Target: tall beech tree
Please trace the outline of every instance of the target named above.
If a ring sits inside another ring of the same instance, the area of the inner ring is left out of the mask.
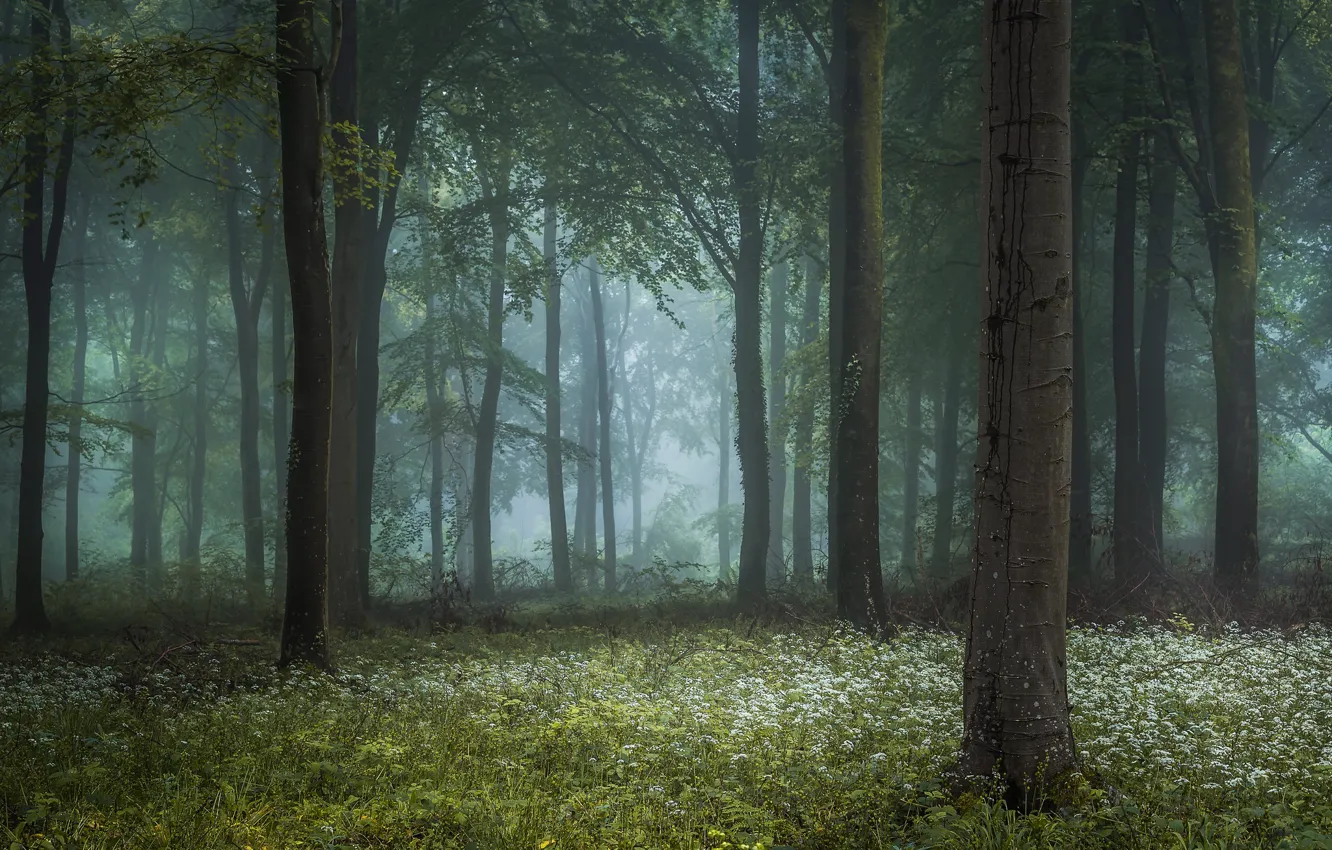
[[[561,292],[563,283],[559,268],[557,251],[558,225],[556,198],[548,180],[544,212],[543,255],[545,282],[545,324],[546,338],[545,359],[546,477],[551,530],[551,540],[554,584],[558,592],[570,592],[573,588],[565,499],[561,429],[560,351],[561,347]]]
[[[987,0],[983,15],[983,54],[981,73],[985,102],[982,150],[982,204],[986,234],[983,271],[974,563],[964,671],[964,730],[958,770],[963,777],[986,777],[1000,770],[1010,806],[1034,806],[1044,788],[1074,768],[1076,755],[1069,719],[1065,674],[1072,350],[1069,98],[1072,8],[1069,0]]]
[[[801,407],[795,421],[793,437],[794,467],[792,490],[792,573],[795,581],[812,586],[814,574],[812,521],[812,448],[814,428],[814,404],[807,403]],[[804,266],[804,295],[800,329],[800,344],[802,349],[807,349],[819,339],[820,298],[824,273],[817,259],[811,255],[806,255]],[[813,369],[807,366],[799,375],[803,394],[811,395],[806,391],[814,380]]]
[[[290,452],[288,459],[286,534],[288,550],[287,583],[280,649],[280,665],[302,662],[330,668],[327,598],[328,582],[328,476],[332,391],[332,334],[330,288],[323,200],[322,89],[315,44],[315,8],[305,0],[276,0],[277,71],[284,233],[292,307],[294,350]]]
[[[843,159],[846,177],[845,198],[846,250],[842,299],[839,305],[842,338],[833,406],[835,413],[836,512],[829,521],[836,524],[837,608],[839,615],[862,627],[878,631],[887,626],[880,553],[879,518],[879,374],[883,288],[882,136],[883,62],[887,33],[887,7],[879,0],[846,0],[846,71],[843,92]]]
[[[778,424],[783,421],[786,383],[785,370],[787,321],[787,300],[789,265],[785,259],[774,265],[770,274],[769,363],[770,386],[768,420],[771,429],[770,450],[770,540],[768,550],[768,581],[779,582],[785,579],[785,543],[784,530],[787,477],[787,459],[785,434],[777,432]]]
[[[80,506],[82,461],[84,450],[82,443],[83,406],[86,381],[86,367],[89,329],[87,310],[87,252],[89,219],[92,202],[91,196],[83,196],[73,222],[74,252],[74,268],[72,273],[75,338],[72,368],[72,383],[69,403],[71,411],[68,419],[67,470],[65,493],[65,577],[68,582],[77,579],[79,574],[80,540]]]
[[[615,593],[617,586],[617,566],[615,504],[611,448],[611,391],[609,375],[605,320],[600,277],[600,267],[594,256],[589,262],[589,286],[596,352],[598,415],[598,452],[603,520],[604,589],[608,593]]]

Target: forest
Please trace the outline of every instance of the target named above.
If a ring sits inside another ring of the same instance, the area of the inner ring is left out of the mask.
[[[854,848],[1332,848],[1332,586],[1325,573],[1332,518],[1332,3],[1309,0],[0,0],[0,336],[0,704],[0,848],[300,848],[847,850]]]

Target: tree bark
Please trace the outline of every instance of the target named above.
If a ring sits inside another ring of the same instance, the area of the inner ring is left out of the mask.
[[[543,244],[546,280],[546,313],[545,387],[547,492],[551,530],[553,580],[557,592],[566,593],[573,591],[573,584],[565,500],[562,447],[560,364],[561,324],[561,294],[562,282],[558,267],[557,245],[558,227],[556,199],[550,188],[546,199]]]
[[[604,589],[609,594],[616,593],[616,542],[615,503],[612,473],[611,436],[611,404],[604,313],[602,302],[599,264],[594,256],[591,260],[589,275],[592,311],[597,354],[598,401],[599,413],[599,439],[598,454],[600,467],[603,525]]]
[[[782,420],[785,403],[786,376],[783,371],[786,354],[788,263],[784,260],[775,265],[770,274],[771,289],[770,304],[770,337],[769,344],[771,392],[768,415],[771,431],[771,458],[768,563],[768,582],[779,583],[785,580],[785,545],[784,530],[787,465],[785,432],[778,433],[778,425]]]
[[[757,179],[757,160],[760,154],[758,114],[759,100],[759,0],[738,0],[739,64],[739,103],[733,179],[738,203],[739,243],[735,274],[735,322],[734,353],[737,405],[737,441],[744,498],[740,556],[737,580],[737,603],[743,607],[756,607],[766,596],[766,555],[769,544],[769,464],[761,341],[763,234],[761,216],[761,188]]]
[[[1207,55],[1211,141],[1216,205],[1212,212],[1213,273],[1216,287],[1212,327],[1213,360],[1217,397],[1217,434],[1218,468],[1215,525],[1215,574],[1219,585],[1230,593],[1245,591],[1255,579],[1258,565],[1257,537],[1259,453],[1256,389],[1255,335],[1257,266],[1253,185],[1251,181],[1249,122],[1236,1],[1232,0],[1203,0],[1203,26]]]
[[[844,296],[841,305],[843,342],[838,383],[836,444],[837,606],[839,615],[861,627],[880,632],[887,624],[880,555],[879,512],[879,411],[881,318],[883,297],[882,132],[883,59],[887,27],[887,6],[878,0],[846,0],[847,61],[844,94],[843,152],[846,174],[846,250]]]
[[[66,53],[70,42],[69,25],[62,0],[39,0],[33,7],[30,20],[32,51],[39,60],[31,78],[33,132],[26,135],[23,158],[25,176],[21,246],[28,335],[19,491],[14,633],[35,633],[49,629],[42,589],[43,505],[49,384],[52,286],[63,228],[74,137],[73,116],[67,112],[53,184],[50,223],[43,235],[48,144],[45,136],[49,92],[53,81],[47,69],[46,55],[50,50],[50,17],[61,23],[60,42]]]
[[[590,591],[595,582],[597,551],[595,536],[596,526],[597,475],[595,466],[597,433],[597,378],[596,339],[589,288],[587,301],[580,307],[580,395],[579,444],[582,451],[578,466],[577,491],[575,510],[574,548],[578,555],[580,571],[584,576],[586,586]]]
[[[161,423],[161,410],[165,405],[162,399],[148,406],[146,420],[152,436],[149,457],[146,466],[154,498],[147,507],[147,562],[149,587],[155,591],[161,591],[165,578],[165,566],[163,532],[163,518],[166,506],[172,451],[161,465],[162,471],[160,485],[155,479],[158,462],[159,438],[162,434]],[[172,292],[170,273],[164,273],[158,278],[154,293],[152,332],[152,366],[154,375],[166,375],[166,348]]]
[[[731,542],[731,527],[729,513],[730,462],[734,451],[731,435],[731,424],[735,403],[730,384],[730,370],[719,344],[716,354],[718,374],[719,423],[718,428],[718,529],[719,581],[732,581],[731,566],[732,551]]]
[[[194,284],[194,304],[195,356],[192,370],[195,377],[193,424],[193,448],[186,526],[181,554],[186,578],[186,595],[191,598],[197,590],[200,577],[200,557],[203,526],[209,413],[208,408],[209,340],[208,317],[210,280],[207,274],[200,274]]]
[[[1116,584],[1124,588],[1135,588],[1146,572],[1144,540],[1146,535],[1142,475],[1139,459],[1138,397],[1135,362],[1135,332],[1137,196],[1141,133],[1130,132],[1119,154],[1116,183],[1112,270],[1113,285],[1111,330],[1112,344],[1112,364],[1115,404],[1115,452],[1113,546]],[[1127,126],[1139,116],[1138,89],[1141,84],[1138,62],[1129,47],[1140,40],[1140,13],[1134,5],[1126,3],[1119,8],[1126,52],[1122,98],[1122,119]]]
[[[842,146],[834,144],[831,154],[828,224],[829,236],[829,324],[828,347],[829,389],[827,512],[828,543],[827,588],[836,595],[838,584],[838,560],[840,553],[838,542],[837,501],[839,465],[837,461],[837,436],[839,421],[840,384],[843,360],[843,320],[846,265],[846,211],[847,175]],[[830,20],[831,38],[828,77],[830,123],[839,135],[844,132],[844,105],[847,68],[847,0],[831,0]]]
[[[154,435],[144,387],[147,352],[149,302],[159,276],[160,248],[152,231],[142,227],[140,234],[142,252],[139,279],[131,291],[134,312],[130,334],[130,384],[133,395],[130,406],[130,419],[133,429],[131,440],[131,540],[129,566],[131,577],[141,591],[149,591],[149,541],[154,503]]]
[[[225,213],[229,264],[229,290],[237,332],[237,351],[241,404],[239,443],[241,479],[242,522],[244,534],[246,587],[251,606],[258,609],[265,595],[265,556],[262,503],[262,474],[259,457],[260,416],[259,379],[259,321],[262,301],[274,255],[274,235],[271,228],[263,233],[259,269],[251,288],[247,288],[244,278],[244,252],[239,207],[241,194],[239,170],[233,160],[228,170]]]
[[[806,390],[806,402],[795,422],[794,433],[795,461],[792,500],[792,575],[796,582],[812,585],[814,572],[812,526],[812,486],[810,474],[814,420],[814,407],[812,395]],[[806,349],[817,341],[819,334],[820,291],[822,287],[822,270],[813,256],[806,256],[804,266],[805,296],[801,321],[801,346]],[[806,367],[799,379],[808,387],[813,380],[812,370]]]
[[[504,154],[493,176],[493,185],[487,178],[484,184],[491,230],[491,274],[488,303],[487,364],[477,427],[475,467],[472,487],[471,524],[473,535],[473,593],[479,601],[491,601],[495,598],[491,530],[491,487],[498,418],[498,406],[502,382],[504,297],[509,231],[507,212],[510,172],[508,155]]]
[[[932,559],[933,580],[941,583],[949,577],[952,567],[952,544],[959,456],[958,431],[962,391],[963,349],[956,338],[965,335],[959,331],[967,327],[967,323],[959,320],[963,314],[959,311],[951,323],[956,332],[949,334],[950,341],[940,422],[936,422],[935,452],[936,507]]]
[[[332,143],[338,165],[333,171],[334,197],[334,246],[331,275],[333,342],[333,385],[329,480],[329,604],[331,624],[344,628],[360,628],[366,623],[358,570],[359,532],[356,509],[357,479],[357,333],[361,283],[366,267],[367,218],[374,213],[366,210],[361,174],[358,77],[359,51],[357,0],[341,0],[342,29],[337,64],[332,74],[329,105],[332,124]]]
[[[988,0],[984,15],[982,80],[987,106],[983,148],[982,204],[988,233],[982,297],[984,321],[981,347],[974,563],[964,679],[964,731],[959,768],[963,777],[988,777],[997,769],[1004,775],[1008,805],[1026,808],[1035,805],[1045,789],[1076,767],[1065,682],[1070,427],[1072,354],[1069,106],[1071,11],[1069,0]]]
[[[285,516],[287,505],[286,485],[288,476],[289,438],[288,413],[290,402],[288,382],[288,359],[286,326],[288,287],[284,285],[282,275],[277,275],[271,289],[271,324],[272,346],[271,356],[273,417],[272,422],[272,433],[275,487],[275,514],[280,518]],[[280,519],[274,523],[274,543],[275,547],[273,597],[281,604],[285,598],[287,575],[287,552],[284,522]],[[280,222],[275,220],[267,225],[276,232]],[[275,217],[280,219],[281,213],[278,209]]]
[[[1147,554],[1151,568],[1159,569],[1163,564],[1163,506],[1167,445],[1166,366],[1171,283],[1173,276],[1172,259],[1178,168],[1163,136],[1154,135],[1150,179],[1145,279],[1146,289],[1143,307],[1139,389],[1140,454],[1147,515],[1145,533]]]
[[[1091,482],[1091,452],[1087,404],[1085,340],[1083,313],[1084,290],[1086,278],[1082,271],[1085,248],[1084,236],[1087,232],[1085,185],[1091,154],[1081,123],[1074,123],[1075,149],[1072,164],[1071,179],[1073,246],[1072,258],[1073,292],[1071,303],[1073,334],[1073,392],[1070,510],[1069,574],[1076,582],[1090,579],[1092,564],[1093,520]]]
[[[304,0],[276,0],[276,25],[279,66],[277,77],[285,238],[293,318],[294,358],[287,514],[288,575],[279,664],[306,662],[322,668],[331,667],[327,636],[328,544],[328,472],[332,390],[332,336],[329,275],[323,201],[321,89],[316,72],[314,6]]]
[[[72,384],[69,402],[71,409],[68,421],[67,463],[65,518],[65,581],[77,580],[79,573],[80,543],[80,503],[82,444],[81,438],[86,377],[86,359],[88,339],[87,298],[86,290],[87,234],[92,198],[84,197],[74,223],[75,251],[72,279],[74,300],[75,344],[72,366]]]
[[[918,576],[917,529],[920,476],[920,461],[922,438],[922,384],[919,366],[911,366],[908,381],[906,405],[906,432],[904,436],[903,468],[904,472],[902,541],[900,562],[903,573],[910,576]]]

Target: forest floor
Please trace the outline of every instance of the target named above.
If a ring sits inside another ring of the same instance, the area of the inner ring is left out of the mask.
[[[271,637],[253,645],[151,637],[59,639],[0,647],[0,848],[453,848],[551,850],[582,848],[1111,848],[1332,847],[1332,633],[1321,630],[1204,634],[1187,622],[1073,629],[1069,675],[1075,734],[1093,784],[1068,808],[1025,817],[977,799],[951,800],[940,785],[961,734],[961,638],[948,633],[911,629],[884,643],[827,624],[714,618],[683,627],[655,616],[612,624],[523,628],[497,633],[467,628],[430,635],[390,629],[337,643],[338,675],[274,670]]]

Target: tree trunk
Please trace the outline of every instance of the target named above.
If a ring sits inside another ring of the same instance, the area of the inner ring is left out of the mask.
[[[577,491],[575,510],[574,546],[579,558],[580,572],[584,574],[586,587],[590,590],[595,582],[597,549],[595,540],[597,487],[595,465],[597,433],[597,370],[595,329],[591,311],[590,289],[588,299],[580,309],[580,393],[579,444],[582,451],[578,466]]]
[[[259,609],[265,594],[265,556],[262,503],[262,474],[259,458],[260,407],[259,388],[259,318],[263,295],[274,251],[274,235],[271,229],[264,232],[259,270],[251,290],[247,289],[244,278],[244,255],[239,208],[241,194],[239,170],[233,160],[229,169],[225,211],[229,262],[229,290],[237,332],[237,350],[241,405],[239,442],[241,481],[242,522],[244,534],[246,587],[251,606]]]
[[[918,575],[917,536],[921,445],[922,441],[922,393],[920,367],[914,364],[908,377],[906,421],[903,462],[904,478],[903,526],[900,564],[904,574],[914,577]]]
[[[68,420],[65,535],[65,577],[67,581],[77,580],[79,573],[80,541],[79,535],[80,521],[79,515],[82,453],[81,429],[83,417],[88,333],[86,285],[87,243],[88,220],[92,202],[91,197],[85,197],[74,222],[75,256],[72,279],[74,300],[75,344],[72,366],[71,411]]]
[[[280,603],[284,600],[287,577],[287,556],[284,518],[287,506],[286,484],[288,476],[289,440],[288,414],[290,403],[290,393],[287,385],[288,363],[286,332],[288,287],[284,285],[282,274],[274,279],[271,291],[272,377],[272,403],[273,409],[272,432],[274,459],[275,497],[275,512],[278,519],[274,524],[274,543],[275,547],[273,596]],[[280,221],[271,221],[268,226],[276,231]]]
[[[812,442],[814,422],[814,405],[812,396],[807,390],[805,404],[795,422],[794,431],[794,446],[795,462],[792,501],[792,575],[797,583],[812,585],[814,572],[812,528],[812,488],[810,470],[812,463]],[[804,266],[805,296],[801,321],[800,343],[803,349],[813,345],[819,336],[819,308],[822,272],[815,257],[806,256]],[[806,368],[799,377],[806,388],[812,381],[812,370]]]
[[[487,365],[477,427],[475,469],[472,486],[471,523],[473,538],[473,593],[479,601],[489,601],[495,598],[491,529],[491,487],[498,414],[498,406],[502,380],[505,277],[509,231],[507,214],[510,168],[508,156],[503,154],[492,185],[486,181],[485,192],[492,235],[491,254],[491,275],[488,303]]]
[[[1116,583],[1123,588],[1135,588],[1145,574],[1144,546],[1145,532],[1142,478],[1138,450],[1138,399],[1135,362],[1135,329],[1137,204],[1140,134],[1134,132],[1124,142],[1119,157],[1116,181],[1112,271],[1113,283],[1112,312],[1112,364],[1115,404],[1115,452],[1113,546]],[[1138,118],[1138,90],[1141,84],[1136,58],[1128,47],[1139,40],[1140,14],[1136,6],[1126,3],[1120,7],[1125,52],[1122,116],[1125,124],[1130,124]]]
[[[49,384],[52,287],[63,227],[74,138],[72,115],[67,114],[54,179],[49,227],[43,235],[46,167],[49,150],[45,135],[48,98],[52,80],[45,61],[50,41],[50,17],[61,23],[59,37],[64,53],[69,50],[69,23],[62,0],[40,1],[32,7],[30,31],[33,54],[40,61],[31,76],[32,124],[36,131],[26,135],[24,153],[25,190],[23,202],[22,263],[28,331],[19,491],[17,552],[15,582],[15,618],[11,629],[17,633],[41,632],[49,628],[42,592],[43,505]]]
[[[828,544],[827,589],[835,594],[838,586],[838,545],[837,498],[838,487],[837,436],[839,427],[841,390],[840,383],[843,361],[843,303],[845,298],[847,174],[842,147],[836,144],[831,151],[828,224],[829,236],[829,324],[828,347],[829,389],[827,512]],[[831,0],[831,38],[828,77],[830,123],[839,134],[844,131],[844,107],[847,66],[847,0]]]
[[[562,282],[558,267],[557,246],[558,226],[557,211],[553,189],[546,199],[543,244],[546,278],[546,342],[545,359],[546,467],[551,536],[553,578],[556,592],[572,592],[573,584],[565,501],[562,444],[560,367],[561,321],[561,294]]]
[[[1147,516],[1145,530],[1148,565],[1158,570],[1163,564],[1163,505],[1167,444],[1166,365],[1171,281],[1173,277],[1172,256],[1178,168],[1163,136],[1153,135],[1152,166],[1150,180],[1145,280],[1146,289],[1143,307],[1139,389],[1140,455]]]
[[[738,0],[739,64],[739,96],[737,132],[733,170],[738,206],[739,242],[735,276],[735,322],[734,353],[737,405],[737,438],[743,495],[743,516],[737,582],[737,602],[743,607],[756,607],[766,596],[766,558],[769,542],[769,464],[762,355],[762,268],[763,234],[761,216],[761,191],[755,167],[759,156],[759,0]]]
[[[887,27],[887,6],[878,0],[846,0],[847,57],[844,95],[843,152],[846,174],[846,251],[844,295],[841,305],[843,338],[837,401],[836,503],[838,583],[836,591],[838,615],[876,632],[887,627],[880,554],[879,513],[879,380],[883,274],[882,161],[881,145],[882,125],[883,61]]]
[[[1091,575],[1093,534],[1091,454],[1087,401],[1085,322],[1083,318],[1086,278],[1082,271],[1084,255],[1090,253],[1086,250],[1084,237],[1088,230],[1085,180],[1090,163],[1091,152],[1080,122],[1074,125],[1075,149],[1071,169],[1072,225],[1073,252],[1072,257],[1073,293],[1071,302],[1073,334],[1073,389],[1070,512],[1069,574],[1076,581],[1088,581]]]
[[[131,290],[134,312],[130,335],[130,384],[133,395],[130,406],[130,421],[134,427],[131,439],[131,541],[129,567],[132,579],[141,591],[149,590],[148,566],[151,519],[155,501],[153,448],[154,438],[144,385],[147,350],[149,301],[159,275],[160,249],[152,232],[145,227],[139,231],[142,247],[140,278]]]
[[[1036,804],[1044,789],[1076,767],[1065,681],[1070,428],[1072,352],[1069,106],[1071,11],[1069,0],[990,0],[986,3],[982,78],[987,104],[983,151],[983,197],[987,234],[982,301],[985,316],[981,348],[974,564],[964,680],[964,731],[959,769],[964,777],[988,777],[997,769],[1004,773],[1008,805],[1027,808]]]
[[[1213,361],[1216,385],[1218,469],[1215,526],[1215,573],[1218,583],[1228,592],[1242,592],[1256,579],[1258,560],[1257,539],[1259,448],[1256,396],[1255,329],[1257,266],[1253,185],[1251,181],[1249,122],[1236,4],[1235,0],[1203,0],[1203,27],[1206,44],[1212,154],[1216,207],[1212,212],[1213,273],[1216,287],[1212,328]]]
[[[731,435],[731,424],[735,403],[730,384],[730,370],[719,345],[716,357],[718,372],[719,421],[718,440],[718,526],[719,580],[730,582],[733,578],[731,571],[731,527],[729,513],[729,489],[731,474],[730,463],[734,450]]]
[[[359,533],[356,508],[357,480],[357,332],[361,282],[366,266],[366,218],[374,214],[364,208],[361,170],[358,95],[358,45],[357,0],[341,0],[342,28],[337,65],[331,78],[330,107],[335,167],[333,173],[335,206],[331,293],[331,310],[333,330],[333,385],[329,479],[329,609],[331,624],[345,628],[363,627],[365,616],[358,571]]]
[[[786,357],[786,346],[788,263],[784,260],[774,266],[771,272],[770,335],[769,345],[771,386],[768,417],[771,430],[771,454],[768,568],[767,580],[772,583],[779,583],[785,580],[784,526],[787,473],[786,442],[784,430],[779,431],[785,404],[786,377],[783,370]]]
[[[952,570],[952,544],[959,456],[958,435],[962,389],[963,350],[957,337],[971,335],[962,332],[969,324],[959,320],[964,314],[960,312],[950,322],[955,331],[949,334],[950,342],[944,387],[941,419],[936,423],[935,448],[936,513],[932,557],[932,578],[941,585],[949,578]]]
[[[187,597],[193,598],[197,590],[200,577],[200,559],[204,514],[204,501],[207,464],[208,405],[209,341],[208,316],[210,280],[206,274],[199,274],[194,286],[194,304],[195,356],[192,370],[195,377],[193,423],[193,449],[186,526],[181,554],[185,573],[185,589]]]
[[[431,467],[429,494],[430,572],[430,587],[432,596],[438,599],[443,591],[445,537],[444,532],[444,512],[445,452],[442,392],[444,367],[438,356],[436,343],[439,317],[436,302],[432,244],[429,220],[426,212],[433,203],[432,189],[429,176],[423,169],[420,174],[420,187],[423,206],[419,234],[422,256],[422,282],[427,293],[425,301],[424,352],[425,359],[424,376],[427,405]]]
[[[288,575],[279,664],[307,662],[325,669],[332,666],[327,639],[328,539],[328,472],[332,390],[332,336],[329,276],[323,202],[321,89],[313,69],[317,63],[313,40],[315,25],[314,6],[302,0],[276,0],[276,24],[279,66],[277,77],[285,239],[293,317],[294,358],[287,514]]]
[[[598,452],[600,467],[604,544],[604,586],[607,594],[616,593],[616,529],[614,508],[615,504],[611,460],[611,404],[604,315],[601,292],[598,260],[593,256],[589,273],[591,300],[597,360],[599,423],[599,441]]]
[[[146,420],[152,436],[147,469],[154,500],[148,505],[147,563],[149,587],[156,592],[162,589],[165,577],[165,564],[163,538],[163,523],[170,470],[170,455],[162,465],[162,479],[159,486],[155,479],[158,462],[158,439],[161,435],[161,412],[164,402],[159,400],[148,407]],[[153,374],[166,375],[166,348],[172,292],[169,274],[164,272],[159,278],[155,290],[152,330],[153,349],[152,358]]]

